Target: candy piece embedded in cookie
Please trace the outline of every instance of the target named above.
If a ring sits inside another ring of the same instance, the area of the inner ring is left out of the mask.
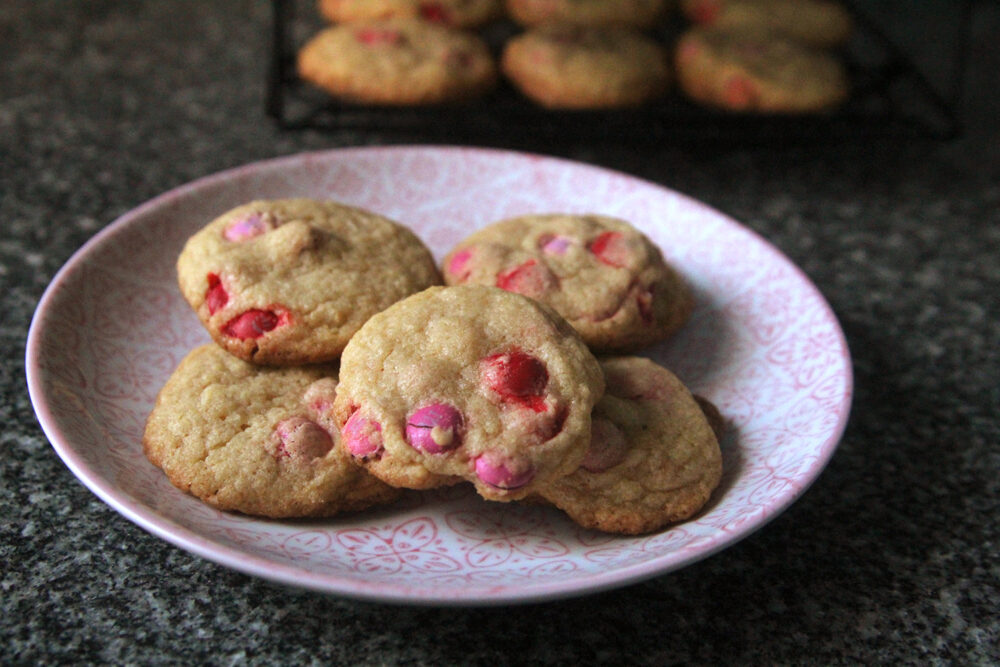
[[[569,325],[550,309],[525,297],[487,286],[432,288],[399,302],[369,320],[348,344],[341,361],[340,384],[334,409],[342,434],[342,446],[356,461],[385,482],[395,486],[422,489],[469,480],[486,499],[506,501],[525,497],[538,487],[577,468],[589,445],[590,411],[603,392],[603,375],[596,360]]]
[[[676,47],[675,60],[678,83],[683,92],[694,101],[710,106],[734,111],[781,112],[813,112],[835,107],[848,97],[849,86],[844,66],[834,56],[772,33],[721,28],[694,28],[682,35]]]
[[[336,23],[369,21],[392,18],[417,18],[458,28],[472,28],[481,26],[500,17],[502,13],[502,0],[320,0],[318,7],[321,14],[329,20]]]
[[[580,25],[602,26],[611,25],[627,26],[644,29],[653,27],[661,22],[667,14],[670,4],[667,0],[616,0],[612,2],[605,0],[506,0],[507,10],[512,19],[525,26],[533,26],[551,23],[572,23]]]
[[[174,485],[218,508],[273,518],[326,516],[386,503],[397,497],[399,493],[356,467],[336,444],[339,436],[329,413],[336,394],[335,368],[322,366],[307,368],[262,368],[236,358],[211,343],[193,350],[180,364],[160,392],[146,425],[142,443],[148,459],[165,472]]]
[[[848,41],[853,29],[853,21],[849,12],[841,3],[834,0],[681,0],[681,10],[689,20],[706,27],[731,28],[770,31],[815,47],[832,47]]]
[[[504,48],[501,64],[503,72],[524,95],[547,108],[612,108],[638,106],[661,95],[667,90],[670,78],[668,53],[659,43],[634,30],[617,27],[589,27],[566,24],[554,24],[537,27],[509,40]]]
[[[553,308],[573,326],[592,349],[606,351],[635,350],[667,338],[686,322],[694,306],[690,290],[675,270],[666,264],[659,249],[643,234],[622,219],[595,215],[547,214],[523,216],[502,221],[481,229],[460,242],[443,260],[443,273],[447,284],[477,284],[492,285],[536,299]]]
[[[689,518],[702,508],[720,481],[722,471],[721,454],[715,433],[698,402],[670,371],[647,359],[635,357],[620,357],[601,360],[607,383],[606,393],[593,411],[591,445],[578,470],[547,485],[539,491],[540,496],[563,510],[577,523],[587,528],[619,534],[641,534]]]
[[[416,105],[463,101],[478,97],[492,88],[497,80],[496,64],[485,42],[476,35],[418,19],[388,19],[384,20],[342,24],[325,29],[310,40],[298,53],[298,71],[302,77],[337,97],[363,103],[393,105]]]
[[[295,199],[251,202],[226,212],[190,238],[179,257],[177,267],[180,290],[217,343],[239,358],[265,365],[288,365],[329,361],[338,357],[348,339],[373,314],[408,295],[441,282],[429,250],[411,231],[399,224],[371,212],[332,202]]]

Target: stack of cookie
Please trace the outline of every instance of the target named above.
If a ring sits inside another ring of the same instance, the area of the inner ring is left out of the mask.
[[[537,215],[502,221],[470,235],[447,254],[440,274],[427,248],[408,228],[376,214],[333,202],[280,200],[251,202],[222,215],[189,239],[177,262],[180,289],[216,342],[191,352],[164,386],[146,425],[145,453],[178,487],[222,509],[269,517],[327,516],[392,501],[401,489],[423,489],[468,482],[487,500],[544,502],[557,506],[581,526],[621,534],[645,533],[691,516],[703,506],[721,478],[720,417],[711,405],[694,397],[670,371],[642,357],[622,356],[664,339],[683,326],[693,307],[689,289],[653,243],[625,221],[598,215]]]
[[[847,41],[852,29],[851,15],[835,0],[682,0],[682,15],[695,25],[674,42],[667,21],[672,3],[667,0],[403,0],[319,0],[320,14],[334,24],[311,39],[298,54],[300,76],[341,99],[365,104],[412,105],[462,102],[480,97],[494,88],[500,73],[526,98],[547,109],[611,109],[640,106],[664,96],[675,76],[683,94],[700,104],[735,111],[808,113],[834,107],[847,97],[848,85],[844,67],[832,51]],[[489,44],[474,31],[500,19],[509,19],[520,31],[496,44]]]

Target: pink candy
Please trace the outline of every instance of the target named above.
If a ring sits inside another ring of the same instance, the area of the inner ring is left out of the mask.
[[[449,405],[437,403],[425,406],[414,412],[408,419],[405,431],[408,443],[416,449],[431,454],[439,454],[455,448],[461,444],[463,420],[462,414],[455,408]]]
[[[539,244],[543,252],[552,255],[564,255],[574,241],[566,237],[555,235],[545,235],[539,239]]]
[[[529,483],[535,476],[535,471],[531,464],[523,460],[507,459],[492,453],[486,453],[475,459],[474,466],[477,477],[486,484],[500,489],[511,490],[522,487]]]
[[[265,233],[274,227],[274,223],[269,215],[260,213],[252,213],[245,217],[237,219],[229,223],[223,233],[224,238],[230,241],[237,242],[242,242]]]
[[[360,411],[354,411],[341,429],[344,447],[354,456],[360,458],[366,458],[378,455],[383,451],[381,431],[381,425],[377,422],[369,419],[361,415]]]
[[[469,260],[473,253],[472,248],[466,248],[455,253],[449,261],[447,269],[449,273],[456,277],[459,281],[463,281],[467,279],[469,275],[469,271],[467,267]]]
[[[294,416],[279,422],[275,428],[279,443],[277,452],[279,456],[286,456],[294,459],[307,461],[325,456],[333,446],[333,442],[329,433],[313,421],[301,416]]]
[[[628,452],[627,442],[623,433],[613,422],[601,417],[594,417],[591,426],[591,445],[581,465],[583,469],[593,473],[601,472],[617,465],[624,461]]]

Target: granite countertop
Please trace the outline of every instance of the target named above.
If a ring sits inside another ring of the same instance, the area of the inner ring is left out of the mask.
[[[877,140],[791,146],[537,144],[529,148],[617,169],[689,194],[745,223],[783,250],[821,290],[840,319],[853,355],[856,389],[852,415],[838,451],[816,483],[786,512],[749,538],[692,566],[625,588],[568,600],[503,608],[445,609],[384,605],[287,588],[220,567],[160,540],[110,509],[73,477],[45,439],[29,403],[24,374],[25,339],[33,311],[53,275],[82,244],[116,217],[165,190],[228,167],[307,150],[398,141],[376,133],[279,130],[262,112],[270,3],[249,0],[68,2],[11,0],[0,5],[0,294],[2,456],[0,460],[0,654],[5,664],[96,663],[171,663],[502,664],[526,657],[539,664],[637,663],[760,664],[1000,663],[1000,429],[996,420],[1000,394],[1000,107],[996,100],[1000,9],[995,3],[975,2],[967,91],[960,107],[966,130],[956,141]]]

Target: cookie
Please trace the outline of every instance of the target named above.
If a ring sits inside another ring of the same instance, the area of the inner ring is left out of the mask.
[[[549,23],[573,23],[581,25],[601,26],[610,25],[628,26],[645,29],[659,24],[666,16],[669,5],[668,0],[618,0],[612,3],[605,0],[506,0],[506,6],[509,16],[522,25],[533,26]]]
[[[291,199],[249,202],[216,218],[188,240],[177,261],[180,290],[218,344],[242,359],[265,365],[290,365],[328,361],[337,358],[350,337],[372,315],[404,297],[441,281],[430,252],[414,234],[400,224],[371,212],[328,201]]]
[[[565,24],[551,24],[531,29],[507,42],[502,53],[501,68],[506,77],[527,97],[547,108],[614,108],[638,106],[661,95],[668,89],[670,79],[669,54],[659,43],[634,30],[615,27],[588,27]]]
[[[324,17],[333,22],[358,22],[392,18],[418,18],[455,27],[466,28],[479,27],[502,16],[502,0],[319,0],[319,11]]]
[[[683,92],[694,101],[712,107],[738,111],[775,112],[814,112],[835,107],[846,99],[849,93],[849,83],[842,63],[829,53],[807,47],[798,42],[770,33],[719,28],[696,28],[688,31],[678,41],[675,58],[678,83]]]
[[[681,10],[688,19],[700,25],[724,28],[739,28],[771,31],[816,47],[833,47],[848,41],[853,29],[853,20],[847,9],[840,3],[833,0],[681,0]]]
[[[143,445],[147,458],[164,471],[175,486],[220,509],[273,518],[328,516],[390,502],[400,492],[371,477],[352,463],[336,443],[339,437],[328,413],[336,395],[335,368],[320,366],[308,368],[261,368],[234,357],[210,343],[189,353],[162,388],[145,426]]]
[[[579,468],[571,474],[551,482],[539,491],[541,497],[566,512],[573,521],[586,528],[621,534],[639,534],[657,530],[669,524],[689,518],[702,508],[720,481],[722,470],[721,453],[715,433],[699,404],[674,374],[646,358],[619,357],[601,360],[607,383],[606,393],[594,409],[590,447]]]
[[[576,469],[589,445],[590,411],[603,392],[603,375],[596,360],[569,325],[550,309],[528,298],[488,286],[435,287],[403,300],[372,318],[349,342],[341,361],[341,382],[334,410],[346,451],[377,477],[394,486],[423,489],[470,480],[480,495],[490,500],[507,501],[525,497],[541,485]]]
[[[549,214],[517,217],[499,222],[477,231],[462,241],[445,256],[442,270],[447,285],[466,283],[492,285],[536,299],[553,308],[575,328],[590,347],[601,352],[636,350],[669,337],[687,321],[693,308],[693,298],[687,285],[675,270],[665,262],[661,252],[647,237],[625,221],[607,216],[591,215]]]
[[[485,42],[473,34],[417,19],[387,19],[376,21],[347,23],[325,29],[308,41],[298,54],[298,70],[301,77],[339,98],[362,103],[390,105],[421,105],[468,100],[482,95],[494,86],[497,78],[496,65]]]

